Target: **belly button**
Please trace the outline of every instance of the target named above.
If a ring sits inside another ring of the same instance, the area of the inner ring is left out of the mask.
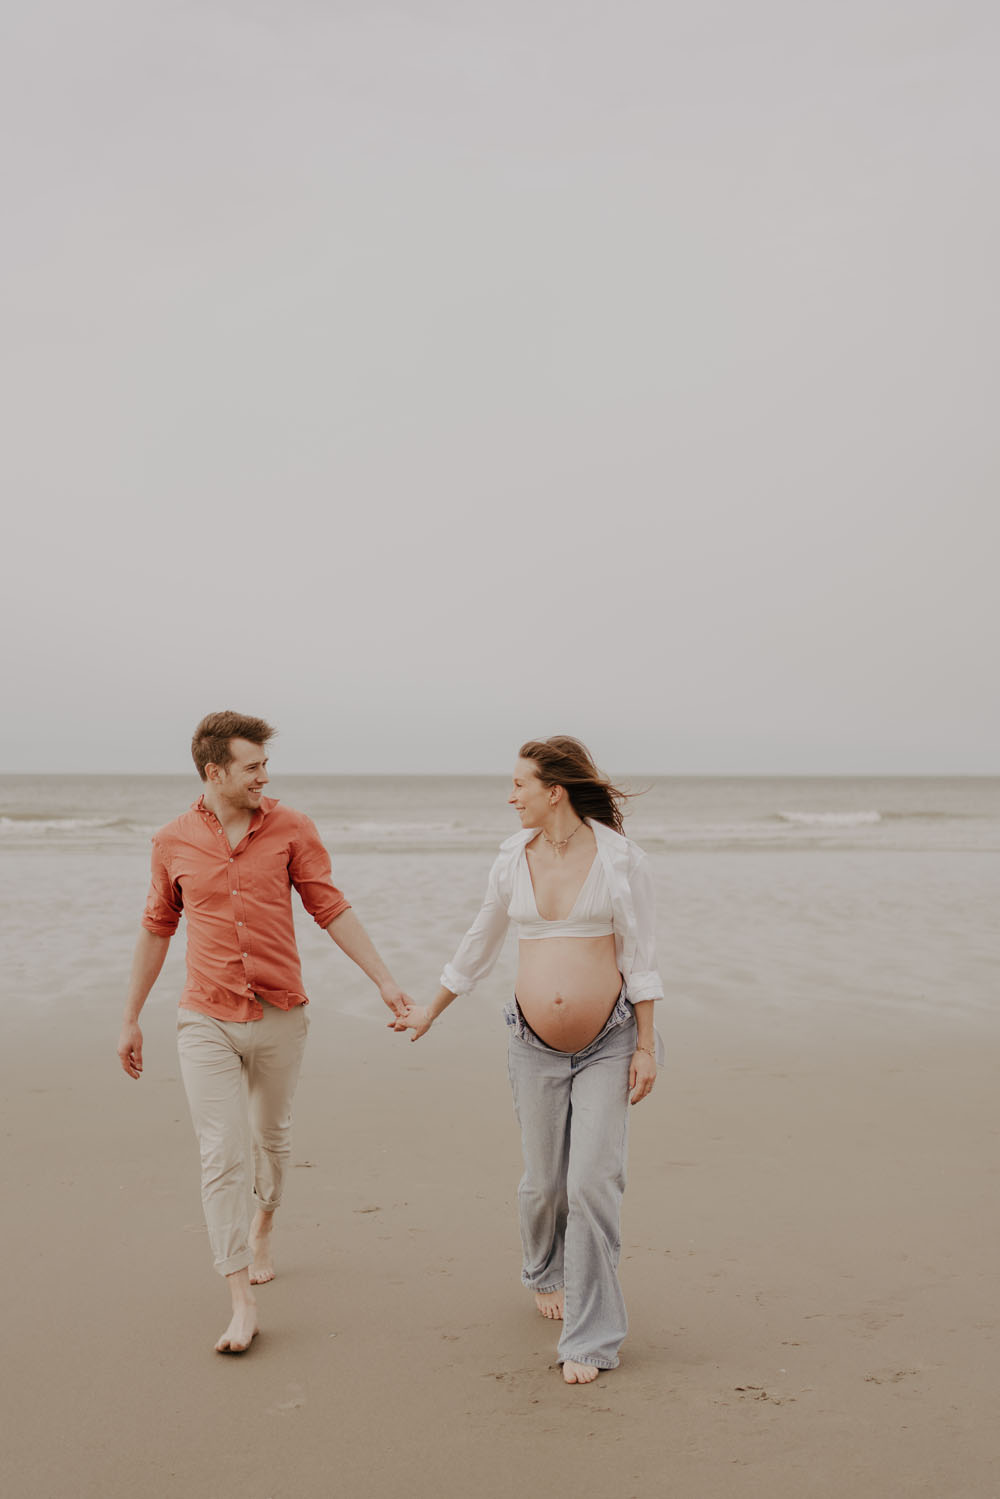
[[[563,1002],[563,996],[556,994],[554,1001],[555,1005],[561,1005]]]

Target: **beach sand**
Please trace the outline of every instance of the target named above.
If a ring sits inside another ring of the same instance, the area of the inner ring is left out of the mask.
[[[162,982],[145,1012],[146,1072],[139,1084],[125,1079],[114,1056],[122,979],[117,958],[102,1000],[93,971],[79,1012],[17,1009],[2,1053],[5,1232],[2,1485],[5,1499],[109,1499],[179,1494],[199,1499],[309,1499],[313,1496],[497,1496],[595,1492],[621,1496],[850,1496],[854,1499],[977,1499],[1000,1494],[997,1314],[997,1059],[995,1022],[898,1011],[724,1014],[708,1004],[659,1011],[670,1058],[652,1098],[634,1109],[621,1267],[632,1322],[620,1368],[585,1388],[567,1388],[554,1361],[556,1335],[520,1286],[515,1200],[520,1158],[506,1077],[504,1027],[492,1006],[458,1005],[416,1046],[384,1030],[377,998],[355,1015],[317,1001],[297,1103],[294,1167],[277,1231],[278,1279],[257,1292],[264,1331],[245,1357],[219,1357],[211,1345],[228,1320],[226,1286],[211,1271],[198,1194],[196,1152],[174,1054],[174,988]]]

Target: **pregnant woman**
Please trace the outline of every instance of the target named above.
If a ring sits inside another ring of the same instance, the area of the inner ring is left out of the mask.
[[[657,1076],[653,1002],[664,993],[655,963],[655,916],[651,881],[643,851],[622,835],[621,793],[601,776],[585,746],[573,737],[558,736],[521,746],[509,801],[520,816],[521,830],[503,843],[490,874],[483,907],[441,976],[441,987],[430,1006],[410,1005],[390,1026],[419,1040],[457,996],[468,993],[493,967],[511,921],[520,940],[516,989],[505,1015],[509,1028],[509,1072],[522,1139],[524,1174],[517,1191],[523,1251],[522,1277],[543,1316],[564,1322],[557,1352],[567,1384],[590,1383],[602,1370],[615,1368],[628,1323],[617,1271],[620,1247],[620,1207],[626,1176],[628,1105],[649,1096]]]

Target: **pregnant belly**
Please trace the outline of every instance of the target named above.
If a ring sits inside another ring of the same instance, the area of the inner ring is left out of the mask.
[[[520,941],[516,994],[522,1013],[536,1035],[552,1048],[567,1052],[579,1051],[594,1040],[610,1016],[622,986],[622,978],[617,967],[613,936],[524,940]]]

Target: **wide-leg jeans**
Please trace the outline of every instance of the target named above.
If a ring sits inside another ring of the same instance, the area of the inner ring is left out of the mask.
[[[637,1036],[632,1007],[622,996],[598,1037],[578,1053],[564,1053],[548,1046],[528,1027],[515,1000],[504,1013],[510,1028],[508,1062],[516,1115],[521,1128],[524,1172],[517,1192],[523,1252],[522,1282],[537,1292],[550,1292],[564,1286],[564,1319],[557,1357],[608,1369],[618,1367],[618,1351],[627,1331],[627,1315],[617,1273],[620,1251],[620,1208],[626,1180],[629,1070]]]

